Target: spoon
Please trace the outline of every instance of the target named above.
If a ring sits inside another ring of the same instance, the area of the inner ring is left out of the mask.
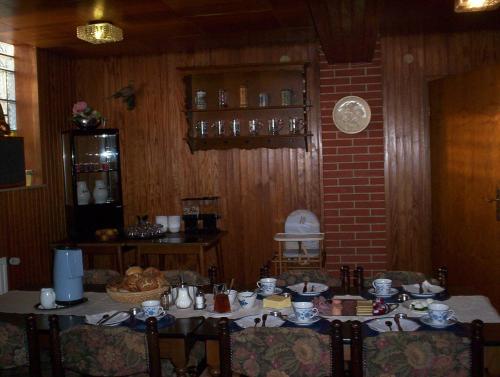
[[[256,326],[260,323],[261,319],[257,317],[257,318],[254,319],[254,324],[255,322],[254,327],[258,327]]]
[[[397,326],[398,330],[398,331],[402,332],[403,330],[403,329],[400,323],[400,317],[396,316],[395,315],[394,320]]]
[[[265,325],[267,318],[268,315],[267,314],[263,314],[262,317],[262,327],[265,327]]]
[[[389,329],[389,331],[392,331],[392,322],[390,321],[385,321],[385,325],[387,325]]]

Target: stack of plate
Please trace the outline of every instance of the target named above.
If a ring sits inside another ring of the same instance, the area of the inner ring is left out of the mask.
[[[356,315],[361,316],[373,315],[373,310],[372,301],[370,300],[359,300],[357,301],[356,310]]]

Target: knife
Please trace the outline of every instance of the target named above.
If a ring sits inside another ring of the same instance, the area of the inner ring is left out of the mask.
[[[397,326],[399,331],[401,332],[404,331],[400,323],[400,318],[396,316],[395,315],[394,320]]]
[[[117,312],[110,316],[104,319],[99,321],[97,324],[98,325],[103,325],[111,319],[115,317],[119,314],[124,313],[129,313],[129,311],[117,311]]]

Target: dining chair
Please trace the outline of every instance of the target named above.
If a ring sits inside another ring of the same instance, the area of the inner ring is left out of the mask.
[[[228,377],[234,374],[252,377],[270,376],[285,377],[290,376],[315,377],[328,376],[339,377],[344,376],[344,364],[342,322],[337,320],[333,321],[331,327],[329,335],[324,335],[307,328],[262,328],[248,328],[240,331],[230,332],[228,318],[222,318],[219,322],[219,347],[220,369],[210,372],[214,376]]]
[[[307,269],[305,270],[292,270],[286,271],[280,274],[277,278],[277,286],[287,286],[307,281],[310,282],[321,283],[326,285],[330,287],[340,287],[341,281],[337,278],[327,271],[323,269]]]
[[[483,322],[475,319],[469,326],[470,332],[467,336],[460,336],[450,331],[387,332],[371,337],[362,337],[361,328],[362,324],[358,321],[351,322],[351,365],[350,376],[355,377],[371,377],[394,376],[402,377],[425,376],[465,376],[479,377],[483,375],[483,348],[484,344],[482,332]]]
[[[391,284],[395,287],[400,287],[403,285],[420,283],[426,280],[433,284],[439,285],[445,287],[447,286],[448,269],[444,266],[438,269],[438,273],[436,278],[430,276],[426,276],[424,273],[415,271],[394,270],[386,271],[378,273],[371,279],[364,279],[364,287],[370,287],[374,279],[383,278],[390,279],[394,282]]]
[[[174,286],[180,284],[181,276],[185,284],[192,285],[201,286],[210,284],[210,279],[201,275],[198,272],[190,270],[165,270],[167,271],[162,271],[170,284]]]
[[[42,376],[42,371],[40,359],[40,348],[39,348],[36,318],[34,314],[29,314],[26,318],[26,325],[24,329],[20,326],[5,322],[0,322],[0,376],[25,376],[38,377]],[[48,375],[51,371],[45,371],[44,375]]]
[[[53,377],[64,377],[66,372],[70,375],[114,376],[132,376],[143,377],[148,376],[153,377],[184,376],[184,370],[176,370],[170,360],[160,359],[159,340],[156,318],[151,317],[146,320],[146,334],[137,332],[125,327],[111,327],[87,325],[78,325],[61,332],[59,330],[58,316],[53,315],[49,317]]]

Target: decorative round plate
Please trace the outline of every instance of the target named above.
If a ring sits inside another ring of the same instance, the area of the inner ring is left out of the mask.
[[[357,96],[345,96],[336,103],[332,113],[333,120],[337,128],[341,131],[348,134],[355,134],[364,130],[368,125],[371,118],[371,110],[367,102],[363,99]]]

